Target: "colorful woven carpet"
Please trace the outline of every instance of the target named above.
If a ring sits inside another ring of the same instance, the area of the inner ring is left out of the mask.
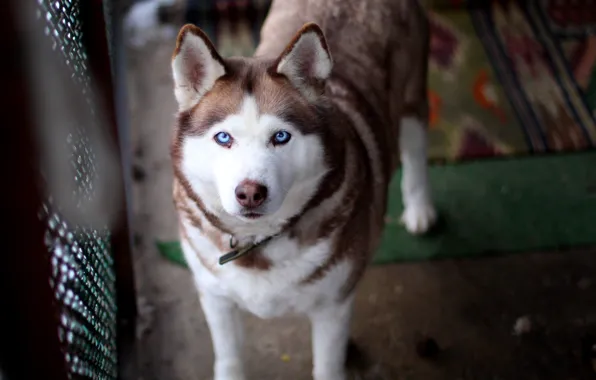
[[[596,108],[596,36],[589,36],[596,25],[596,5],[582,5],[580,0],[561,8],[558,1],[506,1],[465,9],[436,11],[431,13],[432,35],[430,65],[430,85],[432,141],[431,157],[459,160],[473,157],[545,152],[575,151],[593,147],[596,142],[596,126],[594,116]]]
[[[429,10],[432,33],[429,76],[431,160],[447,162],[461,161],[456,165],[434,165],[430,170],[435,199],[442,221],[434,234],[420,239],[408,235],[398,223],[402,208],[398,172],[392,183],[384,237],[375,259],[377,263],[466,256],[596,245],[596,151],[580,152],[595,147],[596,140],[596,2],[589,0],[495,0],[491,1],[435,0]],[[260,26],[266,14],[268,1],[196,1],[189,6],[188,19],[207,30],[224,56],[250,54],[256,45]],[[179,244],[173,241],[159,245],[161,253],[173,261],[183,262]],[[520,157],[538,153],[551,153],[546,156]],[[485,159],[496,156],[512,158],[507,160]]]

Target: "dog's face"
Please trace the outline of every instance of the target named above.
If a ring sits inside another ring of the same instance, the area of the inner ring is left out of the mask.
[[[220,120],[214,122],[200,135],[186,135],[182,147],[182,167],[185,174],[197,192],[210,208],[217,210],[220,206],[228,214],[242,218],[255,219],[276,213],[291,193],[287,207],[300,207],[302,202],[297,202],[304,194],[299,192],[312,191],[313,182],[325,171],[323,148],[319,135],[306,133],[300,126],[285,120],[276,114],[262,113],[254,95],[245,94],[237,106],[238,110],[222,116]],[[215,92],[210,96],[219,98],[218,102],[230,101]],[[201,110],[199,106],[192,114],[208,113],[212,110]]]
[[[327,171],[325,147],[325,111],[320,93],[324,82],[331,70],[331,60],[321,30],[311,24],[301,30],[277,60],[244,59],[222,59],[204,34],[197,27],[187,26],[181,30],[172,64],[176,96],[180,109],[174,155],[183,174],[207,208],[218,215],[243,222],[265,221],[269,223],[281,222],[297,214],[316,191],[320,181]]]

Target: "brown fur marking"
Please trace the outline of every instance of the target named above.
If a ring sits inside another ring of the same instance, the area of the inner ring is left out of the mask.
[[[240,257],[233,261],[237,265],[246,268],[260,270],[265,271],[270,269],[272,265],[271,261],[266,257],[257,249],[245,255]]]
[[[182,240],[187,242],[201,263],[204,267],[212,273],[216,273],[217,270],[205,260],[201,253],[199,252],[191,240],[189,239],[188,234],[184,225],[180,220],[179,223],[179,232]]]

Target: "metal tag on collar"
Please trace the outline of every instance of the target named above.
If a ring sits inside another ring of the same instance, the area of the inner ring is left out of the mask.
[[[260,241],[261,242],[251,244],[244,248],[240,249],[233,250],[225,254],[219,258],[219,264],[222,265],[234,260],[248,253],[254,249],[265,243],[273,238],[273,235],[267,238]]]
[[[259,245],[255,244],[252,244],[244,248],[231,251],[225,254],[219,258],[219,264],[222,265],[229,262],[234,260],[248,253]]]
[[[229,245],[231,249],[235,249],[237,247],[238,243],[237,239],[232,235],[230,235],[229,244]]]

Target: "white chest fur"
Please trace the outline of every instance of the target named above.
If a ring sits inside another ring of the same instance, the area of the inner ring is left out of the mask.
[[[186,259],[194,275],[196,284],[201,292],[207,292],[231,299],[242,308],[262,318],[269,318],[291,313],[308,313],[319,306],[335,302],[350,273],[351,263],[347,261],[334,266],[319,280],[304,285],[303,281],[319,267],[323,265],[332,253],[331,248],[332,237],[321,240],[315,244],[307,247],[299,245],[296,240],[281,236],[267,243],[260,251],[271,262],[271,266],[266,270],[240,267],[232,262],[220,266],[217,261],[225,252],[221,251],[197,229],[183,221],[188,237],[188,241],[183,240],[182,244]],[[196,255],[200,251],[201,259]]]

